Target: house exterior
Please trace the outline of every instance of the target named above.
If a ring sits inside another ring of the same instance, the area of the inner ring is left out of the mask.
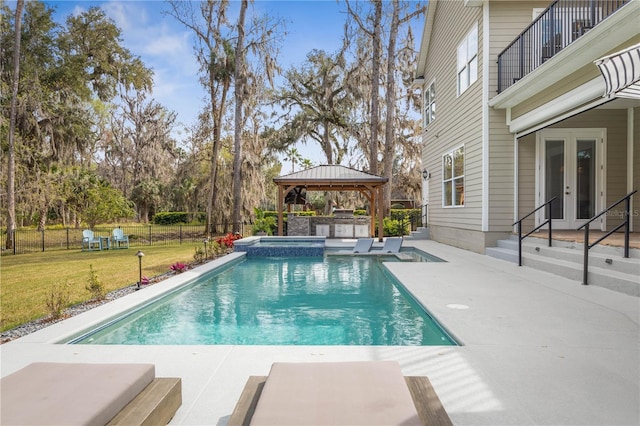
[[[422,153],[424,202],[427,206],[431,239],[481,253],[512,232],[516,221],[554,197],[550,212],[545,207],[524,221],[523,228],[531,230],[551,215],[554,229],[576,229],[593,216],[640,186],[640,100],[605,96],[606,83],[594,61],[640,42],[640,0],[559,0],[555,1],[429,0],[415,81],[422,88],[423,104]],[[624,214],[624,203],[591,225],[591,229],[608,230],[620,223]],[[632,225],[639,226],[640,195],[631,198]]]

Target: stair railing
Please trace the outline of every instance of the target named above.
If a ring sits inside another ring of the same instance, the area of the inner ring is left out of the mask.
[[[593,217],[588,221],[576,230],[580,230],[584,228],[585,232],[584,237],[584,249],[583,272],[583,285],[588,285],[588,261],[589,249],[595,246],[615,232],[624,226],[625,227],[624,244],[624,258],[629,258],[630,207],[631,203],[631,198],[638,190],[634,190]],[[589,236],[590,224],[623,202],[625,203],[624,221],[593,243],[589,243]]]
[[[555,196],[544,203],[514,223],[512,226],[518,225],[518,266],[522,266],[522,242],[524,238],[525,238],[545,225],[548,224],[548,246],[551,247],[552,245],[552,222],[551,207],[554,200],[556,200],[557,196]],[[523,236],[522,233],[522,222],[536,212],[545,207],[546,205],[547,209],[547,219],[538,226]]]

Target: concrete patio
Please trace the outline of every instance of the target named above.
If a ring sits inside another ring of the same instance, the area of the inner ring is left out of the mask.
[[[144,293],[154,291],[153,287],[103,306],[101,311],[86,313],[1,346],[1,375],[5,376],[34,361],[79,362],[142,362],[155,364],[158,377],[182,377],[183,404],[170,424],[179,425],[225,425],[249,375],[267,375],[274,361],[398,360],[405,375],[427,375],[454,423],[460,425],[640,425],[640,299],[593,286],[583,286],[574,281],[427,240],[404,242],[444,259],[448,263],[389,263],[389,269],[463,345],[458,347],[308,346],[103,346],[54,344],[57,336],[65,336],[95,320],[95,316],[119,309]]]

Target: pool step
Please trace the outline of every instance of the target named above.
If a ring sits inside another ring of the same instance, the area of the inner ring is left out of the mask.
[[[630,258],[624,258],[623,247],[596,246],[589,251],[588,283],[635,296],[640,296],[640,249],[630,249]],[[522,246],[522,260],[523,266],[542,270],[580,282],[583,280],[583,245],[575,242],[553,241],[553,246],[549,247],[546,239],[534,238],[524,239]],[[486,248],[485,253],[489,256],[518,264],[518,245],[517,236],[512,236],[508,239],[498,241],[496,247]]]

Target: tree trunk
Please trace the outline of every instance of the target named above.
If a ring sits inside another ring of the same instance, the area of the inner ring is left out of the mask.
[[[233,232],[240,232],[241,213],[243,204],[242,199],[242,125],[242,112],[244,92],[244,84],[246,76],[244,69],[244,31],[246,10],[248,5],[248,0],[242,0],[237,28],[238,28],[238,37],[235,52],[235,71],[234,75],[235,85],[235,107],[234,140],[233,192],[233,199],[232,226]]]
[[[390,214],[391,198],[393,183],[393,169],[395,153],[395,140],[393,132],[394,126],[395,99],[396,95],[395,90],[395,68],[396,40],[398,32],[399,22],[399,4],[398,0],[393,0],[392,3],[393,10],[392,15],[387,53],[387,84],[385,96],[386,106],[385,136],[384,151],[383,176],[388,177],[388,182],[384,188],[383,201],[385,215]]]
[[[216,109],[216,104],[215,93],[213,88],[214,80],[213,72],[210,72],[210,93],[212,105],[213,137],[210,178],[210,188],[207,200],[206,217],[206,221],[205,228],[208,236],[213,224],[212,218],[213,214],[213,208],[216,202],[217,161],[220,148],[221,130],[221,123],[224,110],[226,96],[229,86],[228,82],[224,82],[220,105]]]
[[[375,13],[374,18],[373,45],[372,73],[371,84],[371,133],[370,172],[376,176],[378,173],[378,135],[379,113],[378,90],[379,92],[379,76],[381,56],[381,31],[382,9],[382,1],[374,0]]]
[[[19,86],[20,56],[21,30],[21,23],[24,4],[24,0],[18,0],[16,5],[15,20],[15,43],[13,61],[13,74],[9,133],[8,160],[7,170],[8,174],[7,185],[7,231],[6,250],[12,250],[14,246],[14,232],[16,228],[15,195],[15,132],[17,109],[18,90]]]

